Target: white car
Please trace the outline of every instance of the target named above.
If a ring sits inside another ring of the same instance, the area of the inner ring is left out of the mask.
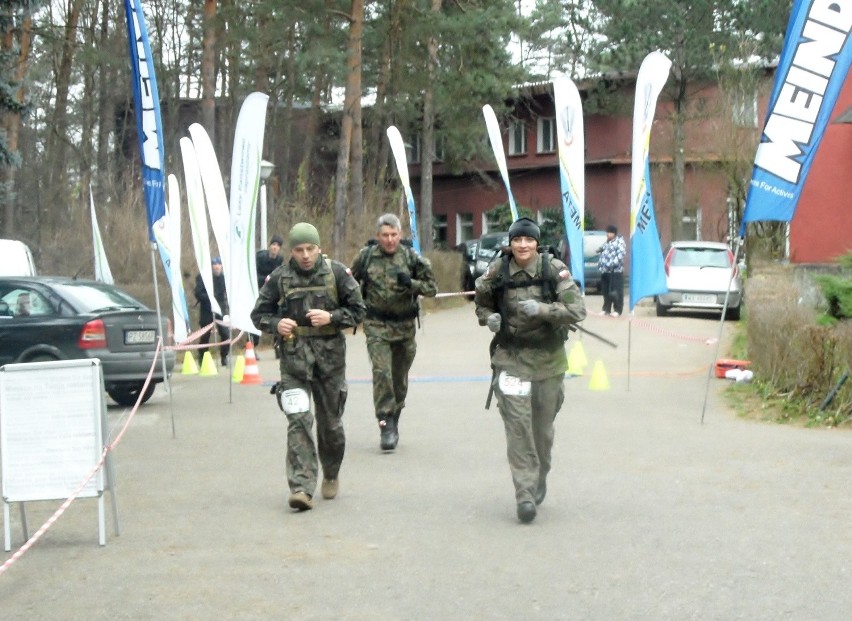
[[[0,239],[0,276],[35,276],[37,273],[32,254],[28,246],[19,240]]]
[[[665,316],[670,310],[680,308],[698,310],[722,310],[730,284],[727,307],[727,319],[739,320],[743,294],[743,287],[738,268],[734,264],[734,255],[726,244],[718,242],[690,241],[672,242],[665,259],[666,280],[669,292],[656,297],[656,312],[658,316]]]

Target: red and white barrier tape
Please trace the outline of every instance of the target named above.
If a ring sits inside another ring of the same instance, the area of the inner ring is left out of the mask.
[[[630,320],[633,325],[647,330],[653,332],[681,340],[696,342],[700,342],[706,345],[712,345],[716,343],[718,339],[714,336],[708,337],[681,334],[670,330],[664,329],[653,323],[639,319],[635,319],[631,317]]]

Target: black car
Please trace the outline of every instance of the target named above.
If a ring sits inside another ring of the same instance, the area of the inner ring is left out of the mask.
[[[508,232],[496,232],[484,235],[478,241],[476,253],[477,259],[474,268],[474,279],[479,278],[486,270],[489,264],[500,255],[501,250],[509,245]]]
[[[461,291],[473,291],[475,282],[475,275],[476,253],[478,240],[468,240],[461,243],[457,246],[457,250],[462,254],[462,262],[460,280]]]
[[[115,286],[97,282],[58,277],[1,277],[0,282],[0,364],[72,359],[98,358],[101,362],[106,391],[115,402],[121,405],[133,405],[143,388],[156,348],[158,326],[157,313]],[[152,380],[141,399],[143,403],[152,396],[156,383],[164,381],[162,365],[159,361],[154,368]],[[175,351],[166,351],[166,373],[171,373],[175,363]],[[163,335],[170,334],[168,321],[163,319],[160,324]]]

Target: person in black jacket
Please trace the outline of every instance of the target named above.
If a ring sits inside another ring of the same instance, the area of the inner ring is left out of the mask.
[[[194,294],[200,307],[199,322],[201,327],[206,326],[216,320],[221,320],[229,314],[228,303],[222,263],[220,257],[214,257],[211,262],[213,277],[213,283],[214,295],[220,307],[222,314],[213,313],[210,300],[202,278],[200,274],[196,276],[196,282]],[[223,367],[228,365],[229,344],[222,344],[220,348],[220,360]],[[220,323],[216,323],[216,329],[222,342],[228,341],[228,328]],[[211,339],[212,329],[200,337],[200,343],[206,345]],[[204,347],[199,350],[201,357],[210,348]]]
[[[276,234],[271,237],[268,248],[257,252],[256,257],[256,271],[258,291],[262,289],[267,279],[272,272],[283,263],[283,257],[280,253],[283,243],[283,238]],[[254,346],[258,346],[260,339],[259,335],[249,334]],[[276,358],[279,356],[276,350]]]

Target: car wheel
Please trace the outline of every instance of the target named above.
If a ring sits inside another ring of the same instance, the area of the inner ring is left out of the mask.
[[[740,319],[741,313],[741,308],[742,307],[738,306],[734,308],[728,308],[726,316],[728,320],[737,321]]]
[[[668,307],[663,305],[657,299],[656,306],[656,315],[659,317],[667,316],[669,308]]]
[[[26,362],[40,362],[57,361],[58,358],[49,354],[45,354],[37,354],[27,359]]]
[[[144,384],[130,383],[132,384],[123,384],[115,385],[107,389],[109,396],[118,404],[124,406],[131,406],[135,405]],[[146,403],[151,397],[155,390],[155,382],[150,382],[141,399],[140,404]]]

